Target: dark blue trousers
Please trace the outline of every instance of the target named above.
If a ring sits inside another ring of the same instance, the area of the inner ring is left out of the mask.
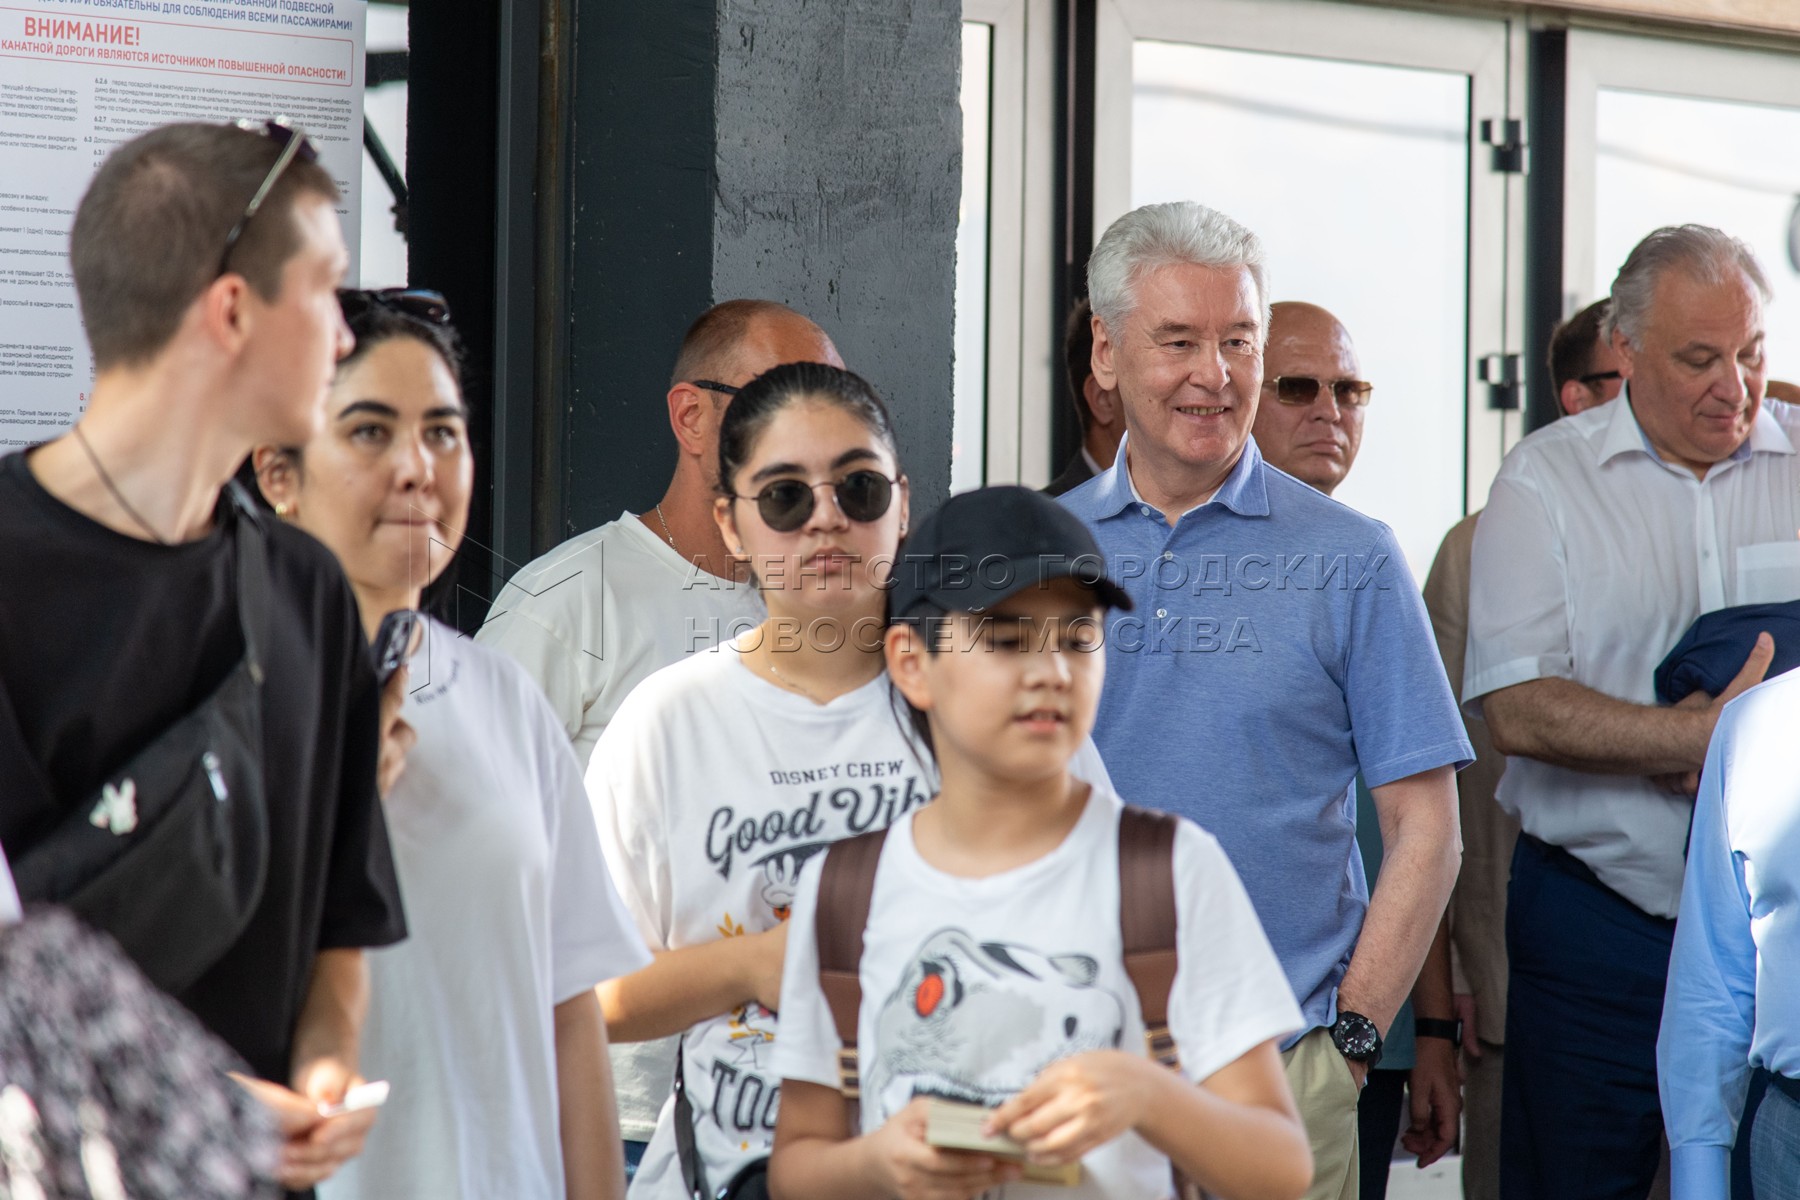
[[[1515,851],[1508,896],[1507,937],[1510,965],[1501,1138],[1501,1200],[1643,1200],[1657,1170],[1662,1123],[1654,1059],[1675,922],[1650,916],[1599,882],[1590,870],[1565,851],[1523,834]]]

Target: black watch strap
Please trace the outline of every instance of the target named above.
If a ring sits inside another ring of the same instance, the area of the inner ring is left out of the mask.
[[[1462,1022],[1458,1019],[1426,1018],[1421,1017],[1414,1020],[1414,1036],[1449,1040],[1455,1046],[1460,1047],[1462,1040]]]

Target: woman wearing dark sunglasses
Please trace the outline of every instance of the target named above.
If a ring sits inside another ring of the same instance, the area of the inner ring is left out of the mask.
[[[907,524],[907,489],[887,411],[866,382],[849,372],[817,364],[789,364],[754,379],[733,399],[721,426],[719,525],[730,552],[749,562],[767,604],[768,620],[717,651],[698,654],[651,676],[628,697],[595,748],[587,783],[611,869],[658,960],[649,968],[601,987],[610,1038],[636,1041],[685,1032],[676,1063],[677,1097],[664,1111],[632,1184],[634,1200],[676,1200],[696,1193],[758,1196],[775,1125],[778,1078],[770,1070],[789,907],[802,864],[832,841],[887,822],[928,798],[935,783],[895,715],[881,656],[886,577]]]
[[[594,984],[648,961],[604,869],[576,759],[537,685],[514,662],[431,619],[396,647],[411,657],[404,717],[417,733],[405,770],[383,801],[408,919],[409,940],[369,956],[371,991],[360,1064],[368,1078],[390,1081],[391,1093],[361,1155],[320,1188],[322,1200],[566,1200],[610,1200],[624,1181]],[[357,345],[332,382],[324,425],[303,447],[259,447],[254,456],[260,485],[281,516],[324,542],[343,564],[369,638],[380,643],[384,615],[418,608],[423,589],[447,570],[462,538],[474,481],[456,343],[443,297],[431,291],[344,292],[340,300]]]

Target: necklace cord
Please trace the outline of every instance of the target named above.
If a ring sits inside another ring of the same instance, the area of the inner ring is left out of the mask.
[[[96,453],[77,423],[71,431],[84,450],[99,478],[117,503],[157,544],[164,546],[171,545],[126,499],[101,463]]]

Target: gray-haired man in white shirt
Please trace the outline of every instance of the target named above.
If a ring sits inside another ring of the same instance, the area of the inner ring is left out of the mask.
[[[1800,415],[1785,405],[1764,406],[1763,313],[1769,286],[1747,245],[1708,227],[1658,229],[1634,249],[1614,284],[1607,328],[1628,386],[1621,398],[1533,433],[1511,452],[1496,479],[1474,542],[1464,700],[1508,758],[1497,799],[1523,824],[1509,892],[1508,951],[1511,958],[1501,1149],[1502,1195],[1508,1200],[1644,1195],[1656,1171],[1661,1120],[1656,1088],[1655,1047],[1695,778],[1723,702],[1762,679],[1773,651],[1765,634],[1726,693],[1672,709],[1655,705],[1652,670],[1696,617],[1715,608],[1800,596],[1800,460],[1794,453]]]

